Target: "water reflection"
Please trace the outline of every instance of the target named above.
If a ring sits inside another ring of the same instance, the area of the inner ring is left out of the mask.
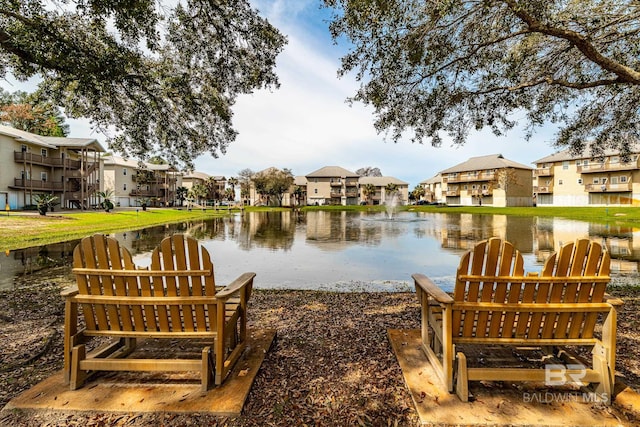
[[[380,213],[354,212],[251,212],[223,218],[186,222],[113,234],[130,251],[139,265],[148,265],[150,253],[166,235],[186,232],[201,241],[211,252],[215,263],[218,282],[222,284],[244,271],[257,271],[257,287],[317,288],[330,283],[408,283],[412,272],[424,272],[446,288],[452,284],[460,254],[480,240],[495,236],[511,241],[524,255],[527,270],[538,270],[542,262],[565,242],[584,237],[598,240],[606,246],[612,257],[613,272],[637,272],[640,259],[640,239],[635,228],[615,227],[554,218],[518,217],[512,216],[405,212],[388,219]],[[37,271],[45,272],[61,265],[69,270],[73,249],[79,240],[13,251],[0,256],[0,287],[10,287],[15,277],[28,275]]]

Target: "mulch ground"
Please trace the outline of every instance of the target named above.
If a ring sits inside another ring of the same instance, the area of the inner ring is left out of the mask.
[[[393,426],[416,425],[418,420],[411,398],[405,386],[401,370],[387,338],[387,329],[419,328],[419,306],[413,293],[346,293],[303,291],[255,291],[251,298],[250,312],[251,326],[277,329],[277,340],[267,355],[250,393],[242,416],[234,418],[220,418],[199,414],[119,414],[95,412],[89,413],[35,413],[27,412],[3,413],[0,417],[0,425],[23,426],[62,426],[66,425],[105,426],[182,426],[193,425],[232,426],[303,426],[334,425]],[[61,369],[64,308],[59,294],[60,288],[67,285],[61,272],[60,281],[42,283],[32,280],[0,293],[4,308],[0,316],[0,408],[21,392]],[[625,382],[638,391],[640,384],[640,291],[635,287],[615,286],[610,291],[626,301],[619,315],[618,350],[618,370]]]

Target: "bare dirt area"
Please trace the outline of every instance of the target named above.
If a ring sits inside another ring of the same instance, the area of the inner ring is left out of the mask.
[[[204,425],[221,426],[298,426],[311,425],[344,426],[394,426],[417,425],[418,417],[387,336],[387,329],[402,329],[419,328],[419,306],[413,293],[347,293],[304,291],[255,291],[251,300],[250,311],[251,327],[276,329],[278,336],[265,358],[240,417],[223,418],[200,414],[138,413],[103,413],[97,408],[93,413],[74,413],[2,412],[0,425],[22,426],[107,425],[136,426],[150,425],[167,426]],[[56,283],[40,282],[34,277],[0,293],[4,308],[0,316],[0,408],[11,399],[62,368],[62,337],[64,309],[59,293],[61,288],[69,284],[62,277]],[[625,303],[619,314],[618,345],[618,375],[636,391],[640,385],[640,288],[628,286],[613,286],[610,293],[624,299]],[[638,420],[628,420],[630,426]]]

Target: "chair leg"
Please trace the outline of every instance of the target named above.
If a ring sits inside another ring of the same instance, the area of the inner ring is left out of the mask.
[[[212,368],[213,362],[211,356],[211,348],[208,346],[202,350],[201,379],[201,392],[206,393],[211,383],[213,373]]]
[[[71,368],[70,389],[75,390],[83,385],[87,377],[87,372],[80,369],[80,362],[86,359],[86,347],[84,344],[76,346],[72,349],[71,362]]]
[[[468,402],[469,393],[468,388],[468,376],[467,363],[466,356],[461,352],[456,353],[456,378],[456,393],[461,401]]]
[[[603,403],[610,404],[612,397],[614,377],[613,376],[614,374],[610,368],[609,365],[604,357],[597,355],[593,355],[593,361],[594,369],[598,371],[600,377],[600,381],[595,389],[596,394],[602,399]]]

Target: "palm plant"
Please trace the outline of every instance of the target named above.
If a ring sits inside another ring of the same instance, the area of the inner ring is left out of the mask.
[[[99,192],[98,191],[97,196],[102,199],[100,206],[107,212],[108,212],[115,207],[114,206],[112,200],[114,194],[113,190],[109,189],[108,189]]]
[[[376,192],[376,188],[374,184],[370,183],[368,183],[362,186],[362,194],[367,202],[368,204],[372,204],[372,200],[371,200],[373,196]]]
[[[59,198],[51,194],[36,194],[33,199],[34,203],[35,202],[40,215],[46,216],[47,211],[51,208],[52,209],[55,204],[54,202]]]

